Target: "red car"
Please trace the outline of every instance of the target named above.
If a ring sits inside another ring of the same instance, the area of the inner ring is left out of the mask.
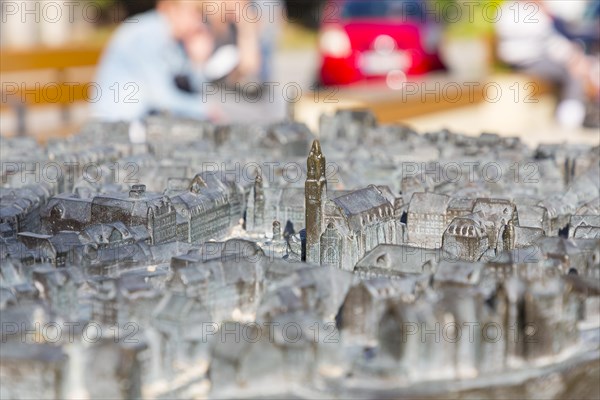
[[[419,75],[441,67],[437,52],[440,30],[439,25],[429,19],[425,9],[426,5],[423,0],[330,0],[324,9],[319,42],[319,49],[321,57],[320,82],[325,85],[345,85],[366,80],[389,79],[393,74],[403,76]]]

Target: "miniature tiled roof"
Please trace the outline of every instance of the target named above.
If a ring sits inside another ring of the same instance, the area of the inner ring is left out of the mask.
[[[545,257],[539,246],[535,245],[504,251],[498,255],[493,259],[488,262],[491,264],[532,264],[541,262]]]
[[[600,215],[600,197],[598,197],[581,206],[576,212],[577,215]]]
[[[572,215],[570,218],[570,228],[575,228],[581,226],[596,227],[600,227],[600,215]]]
[[[423,265],[429,261],[436,263],[440,261],[441,253],[439,249],[434,250],[415,247],[404,245],[380,244],[368,252],[356,265],[356,268],[365,268],[374,267],[383,268],[406,273],[421,273]]]
[[[472,285],[476,284],[480,281],[484,267],[484,263],[475,262],[471,263],[462,261],[460,262],[453,260],[442,260],[437,267],[436,271],[433,278],[435,283],[443,283],[441,282],[455,283],[465,285]]]
[[[48,239],[57,253],[66,253],[75,247],[80,246],[83,244],[80,239],[78,232],[70,231],[62,231]]]
[[[424,214],[445,215],[450,201],[450,197],[443,195],[430,192],[417,192],[412,195],[408,210],[409,213],[418,214]]]
[[[146,218],[148,213],[148,209],[161,207],[167,204],[171,204],[169,198],[160,193],[144,192],[140,198],[130,198],[129,192],[117,192],[119,193],[102,194],[95,197],[92,201],[92,205],[91,210],[92,214],[92,218],[101,216],[97,214],[96,206],[102,206],[121,209],[127,215],[131,218],[135,217],[142,218]]]
[[[547,217],[547,210],[543,207],[539,206],[521,205],[517,204],[517,211],[519,223],[520,226],[543,228],[543,221],[545,214]]]
[[[46,206],[39,212],[42,217],[50,217],[52,210],[56,208],[60,211],[61,219],[66,219],[84,222],[90,220],[91,212],[92,199],[81,199],[76,194],[64,193],[65,194],[60,194],[50,199]]]
[[[473,237],[482,238],[487,236],[486,230],[484,224],[477,214],[473,214],[469,216],[461,217],[454,218],[444,233],[456,236],[469,237]]]
[[[343,212],[347,217],[364,214],[373,209],[386,205],[392,205],[379,189],[372,185],[371,185],[366,188],[360,189],[334,199],[333,201]]]
[[[471,211],[475,202],[475,199],[471,198],[456,197],[452,197],[448,204],[448,210],[456,210]]]
[[[600,239],[600,227],[594,226],[580,226],[575,229],[573,236],[574,238],[591,239]]]

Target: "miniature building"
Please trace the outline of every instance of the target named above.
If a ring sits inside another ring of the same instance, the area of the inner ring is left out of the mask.
[[[501,199],[483,198],[485,199],[477,199],[473,207],[473,213],[480,213],[482,219],[486,221],[486,228],[489,246],[492,250],[501,251],[504,247],[504,231],[509,225],[509,221],[514,226],[519,225],[517,213],[515,205],[509,201]]]
[[[36,185],[31,185],[18,189],[9,189],[0,187],[0,224],[8,224],[16,232],[28,231],[33,232],[38,231],[40,227],[40,210],[48,200],[51,194],[51,189],[44,184],[38,184]]]
[[[58,267],[62,267],[69,263],[73,262],[72,252],[78,247],[84,246],[77,232],[69,231],[62,231],[55,235],[41,235],[28,232],[20,233],[18,237],[20,241],[24,243],[29,249],[34,249],[39,252],[40,261],[51,263]]]
[[[359,259],[368,251],[382,243],[400,243],[397,231],[398,226],[394,218],[397,212],[393,205],[398,204],[389,190],[385,187],[379,188],[372,185],[364,189],[356,190],[327,201],[327,180],[325,174],[325,159],[322,155],[319,142],[315,141],[307,162],[308,170],[305,193],[306,201],[306,260],[317,264],[333,266],[345,270],[351,270]]]
[[[305,125],[288,121],[269,125],[246,123],[220,125],[164,115],[152,116],[135,123],[93,122],[78,135],[40,145],[29,139],[0,137],[0,336],[0,398],[244,398],[254,397],[477,398],[509,393],[514,397],[591,398],[598,387],[591,366],[598,364],[598,318],[600,266],[600,157],[596,146],[559,144],[530,149],[518,139],[483,132],[479,137],[442,130],[420,134],[401,124],[379,125],[370,111],[343,110],[321,119],[320,143]],[[70,177],[40,184],[44,166],[75,163]],[[146,130],[146,143],[129,143],[129,128]],[[86,164],[97,166],[98,180],[85,176]],[[309,150],[306,165],[289,171]]]
[[[598,234],[600,233],[600,215],[573,215],[570,217],[569,228],[569,237],[580,238],[585,238],[594,239],[598,238]]]
[[[102,223],[110,223],[119,220],[128,226],[144,225],[149,229],[152,244],[158,244],[176,240],[176,211],[170,199],[163,195],[146,192],[145,185],[134,185],[128,193],[117,193],[109,195],[99,195],[92,200],[91,211],[91,223],[95,224]]]
[[[49,234],[53,234],[65,230],[81,231],[90,223],[91,217],[92,198],[82,197],[76,193],[63,193],[53,197],[41,211],[42,232]]]
[[[442,249],[446,252],[460,259],[474,262],[479,260],[489,247],[488,242],[488,238],[484,223],[475,215],[468,217],[460,217],[454,218],[444,233],[443,238],[443,244]]]
[[[537,228],[541,229],[545,232],[550,232],[550,222],[548,218],[548,214],[547,210],[543,207],[539,206],[532,206],[516,204],[518,216],[519,226],[524,227]]]
[[[362,281],[358,284],[350,288],[342,306],[339,323],[342,329],[342,334],[345,340],[358,340],[368,346],[374,347],[376,345],[377,333],[377,325],[387,305],[388,299],[403,297],[407,302],[415,297],[416,283],[416,279],[392,280],[381,278],[376,278]]]
[[[411,245],[420,247],[431,248],[440,248],[442,245],[442,238],[448,222],[446,213],[450,199],[448,196],[426,192],[424,193],[414,193],[409,204],[407,220],[408,240]]]
[[[10,382],[10,386],[3,384],[0,390],[0,397],[5,398],[65,398],[65,383],[67,368],[67,356],[61,348],[50,344],[33,344],[15,343],[8,346],[3,346],[2,356],[0,360],[0,375],[4,382]]]
[[[381,244],[370,251],[366,253],[362,259],[358,261],[353,272],[363,279],[373,278],[383,276],[389,278],[397,278],[409,275],[424,274],[432,272],[443,256],[439,249],[426,249],[404,245]]]
[[[225,236],[233,226],[237,225],[242,217],[241,205],[243,193],[233,192],[230,186],[221,181],[215,173],[204,173],[195,176],[186,192],[176,195],[171,198],[174,209],[186,219],[189,227],[187,241],[191,243],[203,243],[212,239],[217,240]]]

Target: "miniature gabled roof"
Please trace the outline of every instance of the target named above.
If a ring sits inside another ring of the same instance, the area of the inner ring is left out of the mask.
[[[600,197],[598,197],[584,204],[576,210],[576,215],[600,215]]]
[[[154,318],[160,321],[166,321],[186,324],[201,321],[208,321],[210,317],[206,307],[200,302],[198,298],[189,298],[182,294],[170,292],[166,292],[163,298],[161,299],[153,313]]]
[[[55,235],[50,238],[49,241],[55,249],[57,253],[65,253],[71,250],[72,248],[80,246],[83,244],[79,236],[79,233],[74,231],[61,231]]]
[[[475,202],[475,199],[471,198],[456,197],[452,197],[448,204],[448,209],[450,210],[454,210],[471,211]]]
[[[143,276],[133,275],[123,275],[118,279],[117,284],[118,289],[121,295],[130,300],[136,300],[144,298],[152,298],[158,296],[158,291],[148,282],[147,282]]]
[[[600,215],[572,215],[570,218],[570,229],[575,228],[581,226],[596,227],[600,227]]]
[[[200,284],[206,284],[210,277],[211,273],[207,268],[191,265],[181,269],[176,272],[180,277],[182,283],[187,286],[194,286]]]
[[[428,192],[415,192],[412,196],[409,205],[408,212],[418,214],[427,214],[444,215],[446,212],[451,198],[445,195]]]
[[[261,303],[259,315],[274,315],[295,310],[310,310],[316,312],[324,318],[334,318],[344,300],[354,278],[353,274],[336,268],[320,267],[309,267],[297,270],[281,280],[274,290],[267,291]]]
[[[499,214],[505,214],[515,209],[515,205],[510,200],[502,198],[477,198],[473,207],[473,212],[475,213],[479,211],[483,212],[484,215],[489,216]]]
[[[203,212],[213,207],[213,201],[208,197],[202,193],[197,194],[187,191],[172,197],[171,200],[175,207],[181,206],[185,209],[193,212],[197,211],[199,212]]]
[[[539,246],[534,245],[510,250],[506,250],[497,255],[495,258],[489,261],[490,264],[511,264],[515,265],[524,264],[532,264],[541,262],[545,258]]]
[[[579,239],[600,239],[600,227],[594,226],[578,226],[574,231],[573,237]]]
[[[450,283],[466,285],[475,285],[480,281],[484,267],[484,263],[475,262],[471,263],[462,261],[459,262],[455,261],[442,260],[438,266],[433,278],[435,284],[444,283]]]
[[[567,202],[563,197],[558,195],[554,195],[547,198],[544,198],[541,202],[541,206],[545,207],[548,212],[548,216],[550,219],[558,217],[558,216],[571,214],[575,211],[575,207]]]
[[[462,217],[458,217],[454,218],[446,230],[445,234],[456,236],[482,238],[487,236],[486,229],[483,221],[479,218],[478,214],[471,214],[473,215]]]
[[[143,225],[136,225],[134,226],[128,228],[128,229],[130,233],[133,237],[135,241],[143,241],[151,238],[150,233],[147,227]]]
[[[219,172],[211,171],[205,171],[196,176],[201,178],[205,183],[207,188],[211,191],[228,192],[228,187],[222,180]]]
[[[362,281],[355,287],[360,286],[364,287],[371,296],[375,299],[382,299],[401,296],[404,295],[412,295],[415,291],[417,280],[409,278],[399,279],[390,279],[382,277],[378,277]],[[349,290],[352,291],[353,287]]]
[[[130,195],[131,192],[119,192],[107,194],[100,194],[93,198],[91,208],[95,218],[105,219],[102,215],[98,213],[97,208],[99,206],[122,209],[123,214],[131,218],[135,217],[142,218],[146,218],[148,214],[148,209],[154,208],[167,207],[172,203],[169,198],[160,193],[148,192],[144,190],[139,197],[133,198]],[[109,223],[114,221],[105,221]],[[125,221],[129,224],[131,221]]]
[[[430,261],[436,263],[440,261],[441,254],[439,249],[434,250],[415,247],[404,245],[380,244],[368,252],[367,252],[363,258],[357,263],[355,268],[370,268],[377,267],[407,273],[421,273],[423,265]]]
[[[105,244],[109,243],[109,240],[115,230],[119,232],[124,239],[130,238],[131,236],[130,232],[123,223],[119,221],[120,222],[101,224],[96,224],[88,227],[84,229],[80,236],[85,240],[86,239],[92,243],[101,244]]]
[[[46,206],[40,211],[40,217],[49,217],[54,209],[59,210],[62,219],[68,219],[82,222],[90,220],[91,213],[92,199],[88,198],[81,199],[77,194],[60,194],[50,199]]]
[[[523,205],[517,204],[517,213],[519,221],[519,226],[524,226],[538,228],[543,228],[543,223],[544,217],[548,212],[544,207],[540,206]]]
[[[384,205],[392,205],[379,189],[375,185],[371,185],[366,188],[357,190],[336,198],[332,200],[343,212],[347,217],[364,214],[374,208],[380,207]]]
[[[205,262],[209,260],[220,259],[229,256],[235,255],[238,259],[243,258],[251,258],[255,260],[264,257],[264,252],[260,246],[254,242],[244,239],[233,238],[222,242],[208,242],[203,244],[199,251],[190,253],[189,255],[195,257],[199,261]]]
[[[385,197],[390,204],[394,205],[396,198],[393,193],[389,186],[385,185],[376,185],[377,189],[381,192],[382,196]]]

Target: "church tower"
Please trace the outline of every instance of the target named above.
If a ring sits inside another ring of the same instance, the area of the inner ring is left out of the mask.
[[[263,229],[264,227],[265,198],[264,193],[264,188],[262,174],[258,172],[255,180],[253,189],[254,203],[254,225],[256,229]]]
[[[260,232],[264,231],[264,224],[265,202],[263,178],[260,172],[258,172],[253,186],[250,191],[246,215],[246,230],[250,232]]]
[[[320,264],[320,237],[324,230],[324,211],[326,200],[326,191],[327,187],[326,174],[326,160],[322,153],[319,140],[315,140],[310,151],[307,161],[307,178],[305,184],[305,221],[306,243],[306,261],[318,264]]]

